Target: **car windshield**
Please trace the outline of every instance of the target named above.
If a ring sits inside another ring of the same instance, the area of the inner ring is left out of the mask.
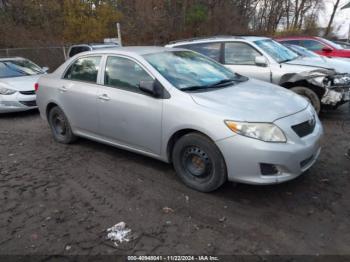
[[[337,49],[344,49],[342,46],[332,41],[328,40],[324,38],[318,38],[320,39],[325,43],[330,46]]]
[[[315,53],[303,47],[295,45],[287,45],[285,46],[301,56],[306,57],[318,57],[320,56]]]
[[[155,53],[144,55],[144,57],[157,71],[173,85],[180,90],[195,90],[226,86],[234,84],[236,82],[246,81],[246,78],[234,73],[218,63],[200,54],[190,51],[166,51],[168,52]]]
[[[285,47],[281,44],[273,40],[269,39],[265,40],[259,40],[254,42],[258,46],[268,54],[275,60],[279,63],[287,62],[295,59],[299,56],[297,54],[291,50]]]
[[[1,60],[0,63],[0,78],[18,77],[23,76],[35,75],[44,73],[41,68],[32,62],[26,59],[14,59],[12,60]]]

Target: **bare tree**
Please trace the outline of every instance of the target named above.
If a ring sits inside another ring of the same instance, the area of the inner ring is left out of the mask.
[[[336,11],[337,12],[340,2],[340,0],[336,0],[333,6],[333,8],[331,16],[327,27],[325,32],[325,36],[328,36],[331,30],[331,29],[333,22]]]

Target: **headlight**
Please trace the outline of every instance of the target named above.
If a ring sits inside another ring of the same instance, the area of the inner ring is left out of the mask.
[[[348,75],[341,75],[343,76],[335,77],[333,81],[334,85],[349,85],[350,83],[350,76]]]
[[[283,132],[280,128],[273,124],[269,123],[252,123],[244,122],[228,121],[228,119],[225,123],[232,131],[238,134],[252,138],[261,140],[267,142],[279,142],[283,143],[287,141],[287,140]]]
[[[15,93],[17,91],[15,90],[9,89],[2,87],[0,87],[0,95],[10,95]]]

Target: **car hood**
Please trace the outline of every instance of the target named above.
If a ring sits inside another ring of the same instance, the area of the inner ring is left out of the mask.
[[[325,58],[327,57],[323,58],[339,73],[346,73],[350,74],[350,60],[347,61],[342,59],[334,58]]]
[[[34,85],[42,75],[43,74],[41,74],[37,75],[25,76],[20,77],[4,78],[0,78],[0,85],[4,86],[11,89],[19,91],[31,91],[35,89]]]
[[[309,103],[302,97],[284,88],[271,84],[257,80],[250,79],[250,80],[229,87],[216,89],[211,91],[195,92],[189,93],[197,104],[211,109],[218,110],[226,116],[233,120],[239,121],[260,122],[273,122],[278,119],[296,113],[305,109]]]
[[[328,63],[327,64],[327,60],[321,58],[313,57],[300,57],[298,58],[293,60],[285,63],[285,64],[292,65],[296,65],[310,67],[326,69],[330,70],[334,69],[333,66]]]

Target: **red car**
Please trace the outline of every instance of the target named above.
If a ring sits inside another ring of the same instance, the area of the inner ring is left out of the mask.
[[[316,53],[323,56],[332,57],[350,58],[350,49],[345,49],[340,45],[336,43],[326,39],[319,37],[284,37],[275,39],[277,41],[281,43],[286,43],[295,45],[299,45]]]

